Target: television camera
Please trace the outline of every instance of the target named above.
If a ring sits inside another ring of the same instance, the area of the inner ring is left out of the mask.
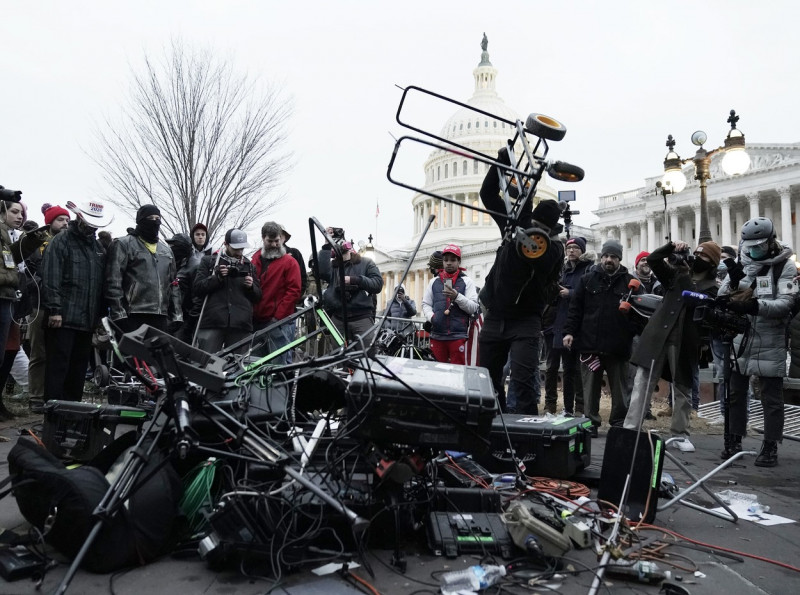
[[[228,277],[234,278],[241,277],[253,276],[252,268],[248,265],[243,263],[232,263],[226,265],[228,270]]]
[[[699,323],[721,337],[730,337],[746,333],[749,328],[749,321],[746,315],[734,313],[726,308],[730,300],[730,296],[723,296],[716,298],[709,297],[704,294],[689,291],[685,291],[681,294],[686,300],[697,305],[694,312],[693,320]]]
[[[14,190],[6,189],[4,186],[0,185],[0,200],[12,202],[21,202],[21,197],[22,191],[18,190]]]

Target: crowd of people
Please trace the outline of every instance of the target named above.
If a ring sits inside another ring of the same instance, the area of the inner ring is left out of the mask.
[[[31,411],[41,413],[47,400],[81,401],[98,334],[103,332],[98,321],[107,316],[123,333],[148,325],[212,353],[230,346],[240,354],[248,350],[248,340],[255,331],[265,329],[263,344],[252,353],[257,356],[279,351],[294,338],[295,323],[273,324],[293,314],[308,280],[301,254],[283,244],[291,236],[279,223],[267,222],[262,226],[262,247],[249,259],[243,252],[250,247],[246,233],[238,229],[227,230],[222,246],[214,252],[210,246],[207,226],[198,222],[188,234],[180,233],[165,241],[161,237],[161,211],[152,203],[138,208],[134,227],[128,228],[125,236],[113,238],[105,230],[114,217],[102,201],[95,200],[61,206],[43,205],[44,227],[28,220],[24,204],[18,201],[0,202],[0,235],[5,265],[0,272],[0,339],[6,346],[0,357],[0,386],[5,387],[10,374],[21,391],[9,398],[28,403]],[[14,415],[0,400],[0,416],[7,419]],[[287,349],[277,361],[289,362],[291,357]]]
[[[504,237],[483,287],[479,289],[461,265],[461,248],[452,242],[430,256],[431,280],[424,289],[421,307],[435,360],[452,364],[477,364],[488,370],[502,412],[539,415],[539,353],[546,355],[544,412],[588,417],[595,437],[602,422],[599,405],[605,378],[611,399],[608,424],[635,430],[651,415],[650,399],[660,378],[670,383],[672,445],[687,453],[695,450],[689,438],[692,409],[698,409],[699,367],[714,365],[720,386],[728,386],[729,422],[722,458],[741,452],[747,423],[749,381],[756,377],[765,417],[764,441],[755,465],[774,467],[783,430],[783,378],[786,373],[786,330],[797,309],[797,271],[790,248],[778,241],[772,221],[759,216],[744,224],[739,251],[707,240],[694,247],[677,240],[635,256],[633,272],[622,265],[625,246],[607,238],[598,255],[588,250],[584,237],[561,239],[560,208],[553,200],[523,206],[509,235],[507,218],[492,214]],[[5,265],[0,272],[0,339],[6,346],[0,357],[0,387],[10,375],[27,391],[31,409],[39,413],[48,399],[81,400],[98,320],[106,316],[125,333],[146,324],[212,353],[223,349],[260,356],[274,354],[276,363],[291,363],[296,312],[311,282],[324,284],[321,305],[345,341],[368,340],[375,327],[377,298],[384,286],[377,264],[357,252],[339,228],[327,228],[328,240],[314,256],[318,276],[310,280],[301,253],[285,245],[291,236],[280,224],[270,221],[261,226],[261,247],[249,257],[244,252],[250,245],[245,231],[229,228],[219,249],[210,248],[208,229],[202,223],[165,241],[160,238],[161,214],[156,205],[141,205],[126,236],[113,239],[103,229],[114,219],[106,205],[97,200],[42,208],[45,226],[28,221],[24,204],[10,200],[1,202],[0,235]],[[724,346],[734,338],[696,319],[697,297],[689,299],[686,292],[710,298],[729,314],[747,319],[749,330],[733,340],[733,370],[722,379]],[[393,293],[386,323],[405,333],[419,310],[401,285]],[[490,213],[502,213],[496,166],[487,173],[480,197]],[[647,317],[619,306],[633,295],[644,293],[661,295],[660,305]],[[467,357],[468,341],[479,317],[478,361]],[[266,339],[261,347],[251,344],[254,332]],[[0,417],[13,414],[0,403]],[[558,379],[562,387],[559,407]]]

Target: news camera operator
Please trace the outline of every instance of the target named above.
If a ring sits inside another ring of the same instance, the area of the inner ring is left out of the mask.
[[[231,229],[226,232],[224,245],[220,253],[203,256],[195,274],[193,289],[194,295],[199,299],[205,300],[201,316],[198,321],[197,342],[198,347],[210,353],[214,353],[247,337],[253,333],[253,309],[262,297],[262,289],[259,283],[254,282],[256,274],[250,260],[243,255],[243,250],[249,246],[246,234],[238,229]],[[238,352],[243,353],[249,348],[246,344]]]
[[[317,259],[320,279],[329,284],[323,294],[323,306],[340,332],[344,333],[345,313],[348,330],[347,340],[351,341],[358,335],[365,336],[375,323],[375,313],[373,299],[383,289],[383,280],[376,264],[370,259],[364,258],[352,249],[352,243],[345,241],[344,229],[329,227],[326,231],[341,250],[343,256],[339,257],[329,244],[323,245]],[[344,288],[341,284],[341,272],[342,268],[344,272]]]
[[[637,351],[631,356],[631,363],[637,366],[629,408],[624,424],[625,429],[638,429],[643,413],[659,378],[673,382],[673,405],[670,431],[678,440],[671,442],[682,452],[693,452],[695,448],[688,438],[692,406],[691,389],[694,371],[699,364],[704,342],[701,326],[693,320],[695,305],[683,295],[683,291],[692,291],[713,297],[717,294],[716,271],[722,250],[715,242],[702,242],[691,255],[688,244],[679,241],[666,243],[645,258],[664,289],[662,305],[652,315],[642,333]],[[653,372],[648,385],[651,363]]]
[[[742,450],[742,440],[747,428],[747,396],[749,376],[758,376],[764,419],[764,436],[760,452],[755,461],[755,466],[772,467],[777,465],[778,442],[782,440],[784,423],[783,378],[786,373],[786,331],[796,299],[797,288],[793,280],[797,272],[794,262],[790,260],[792,249],[778,241],[772,220],[764,217],[749,219],[742,227],[738,262],[728,258],[726,262],[728,274],[719,291],[720,296],[731,296],[726,309],[736,313],[747,315],[750,323],[749,336],[739,335],[734,340],[734,351],[736,358],[730,377],[729,408],[729,435],[722,455],[724,459]]]
[[[542,312],[558,293],[558,281],[564,256],[564,247],[557,237],[563,228],[558,221],[561,214],[559,204],[553,200],[541,200],[534,210],[531,200],[525,203],[515,224],[522,232],[503,242],[497,251],[494,262],[479,295],[485,314],[479,340],[480,362],[489,372],[502,411],[506,411],[506,397],[501,374],[510,352],[511,389],[516,396],[516,413],[538,414],[538,396],[533,389],[539,365],[539,344],[542,327]],[[505,203],[500,193],[499,168],[494,166],[489,169],[480,191],[481,200],[487,209],[500,213],[505,212]],[[545,252],[536,258],[526,257],[520,243],[536,231],[549,236],[549,244]],[[502,232],[506,230],[507,222],[505,216],[491,215]],[[498,152],[498,161],[507,165],[511,163],[505,147]]]
[[[401,284],[395,287],[396,295],[389,307],[388,316],[389,320],[385,322],[384,326],[404,336],[414,332],[414,325],[411,318],[417,314],[417,310],[415,301],[406,295],[404,287]]]

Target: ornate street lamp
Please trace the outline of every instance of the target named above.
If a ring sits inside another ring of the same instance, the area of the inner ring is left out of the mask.
[[[672,135],[668,136],[666,146],[670,149],[664,161],[665,173],[661,182],[662,193],[680,193],[686,187],[686,179],[681,166],[691,161],[695,167],[695,179],[699,181],[700,193],[700,228],[698,232],[698,244],[712,239],[708,221],[707,188],[707,181],[710,177],[710,164],[712,156],[721,151],[725,153],[721,165],[726,174],[733,176],[742,174],[749,168],[750,158],[745,149],[745,135],[735,127],[739,119],[734,110],[731,110],[727,122],[732,126],[722,146],[710,151],[704,150],[703,145],[708,139],[704,131],[695,131],[691,137],[692,143],[699,147],[693,158],[683,159],[674,151],[675,142]]]

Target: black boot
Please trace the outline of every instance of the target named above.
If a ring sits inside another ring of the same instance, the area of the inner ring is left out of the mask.
[[[726,460],[742,451],[742,436],[734,435],[725,435],[724,440],[724,449],[720,455],[722,459]]]
[[[773,467],[777,465],[777,441],[763,440],[761,450],[755,461],[755,465],[761,467]]]

